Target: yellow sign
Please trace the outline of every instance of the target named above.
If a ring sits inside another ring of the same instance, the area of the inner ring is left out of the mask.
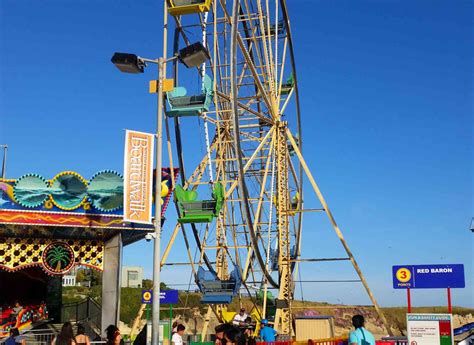
[[[154,142],[154,135],[146,133],[126,130],[126,138],[124,158],[124,221],[137,223],[152,224],[152,219],[153,164]]]
[[[411,277],[411,272],[409,269],[405,268],[401,268],[397,270],[396,275],[397,280],[401,282],[406,282],[410,281]]]
[[[174,80],[172,79],[163,79],[162,82],[162,91],[164,92],[168,92],[173,90],[174,86]],[[158,93],[158,86],[159,80],[153,80],[149,81],[149,93]]]

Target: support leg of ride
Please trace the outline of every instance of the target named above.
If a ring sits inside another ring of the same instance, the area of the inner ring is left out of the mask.
[[[288,138],[305,172],[307,177],[311,184],[315,193],[324,209],[332,225],[335,232],[343,246],[351,261],[354,268],[359,276],[362,283],[366,290],[368,295],[385,327],[389,335],[393,336],[393,333],[371,290],[362,272],[341,232],[320,190],[305,161],[293,136],[288,128],[286,129]]]
[[[201,341],[204,342],[205,337],[206,337],[209,324],[210,318],[212,311],[212,309],[210,305],[209,305],[206,313],[204,322],[203,327],[201,334]]]
[[[129,337],[130,337],[131,340],[134,335],[138,327],[144,311],[147,306],[146,304],[142,304],[132,325],[132,326]],[[148,317],[147,318],[148,320]]]
[[[280,280],[280,285],[278,297],[277,309],[275,317],[275,330],[281,335],[292,336],[291,303],[293,296],[291,264],[289,223],[287,210],[289,202],[287,187],[288,185],[288,155],[286,133],[286,122],[279,122],[277,130],[276,159],[279,173],[277,175],[277,210],[278,236],[279,255],[278,260]]]

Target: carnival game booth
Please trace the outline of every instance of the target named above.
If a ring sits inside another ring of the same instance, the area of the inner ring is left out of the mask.
[[[75,172],[69,171],[61,172],[49,180],[37,174],[27,174],[17,179],[0,179],[0,336],[12,327],[24,328],[30,326],[34,321],[49,319],[59,321],[62,301],[62,276],[78,266],[85,266],[102,272],[102,326],[117,323],[119,315],[120,282],[119,278],[121,267],[122,248],[145,237],[147,232],[153,231],[153,225],[123,222],[123,178],[119,173],[109,170],[97,172],[89,180]],[[165,168],[162,171],[162,222],[172,191],[172,178],[176,178],[178,171]],[[17,300],[24,308],[16,318],[13,314],[13,306]]]

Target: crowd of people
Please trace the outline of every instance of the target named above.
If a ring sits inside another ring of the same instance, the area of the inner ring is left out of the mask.
[[[240,308],[240,312],[236,314],[231,323],[224,323],[215,327],[215,345],[256,345],[257,340],[265,342],[275,342],[277,334],[275,330],[271,327],[266,319],[261,320],[261,325],[258,337],[255,337],[255,332],[257,324],[246,312],[244,308]],[[183,336],[185,332],[185,326],[176,322],[172,326],[172,332],[171,345],[184,345]]]
[[[264,319],[260,320],[260,330],[257,337],[255,335],[255,330],[257,326],[257,323],[253,321],[251,317],[247,314],[245,308],[241,308],[239,312],[234,317],[231,323],[220,324],[215,329],[215,345],[252,345],[256,344],[257,340],[264,342],[275,342],[277,333],[269,324],[268,320]]]
[[[276,342],[277,333],[270,325],[267,319],[260,320],[260,329],[257,337],[255,337],[256,322],[253,321],[251,317],[247,315],[245,309],[241,308],[230,323],[223,323],[215,327],[215,345],[256,345],[257,340],[261,342]],[[62,326],[60,333],[52,340],[51,345],[90,345],[90,339],[85,333],[85,327],[81,323],[77,324],[77,330],[74,336],[73,327],[70,322],[65,322]],[[349,333],[349,345],[375,345],[375,340],[373,335],[363,327],[365,322],[363,315],[356,315],[351,318],[354,330]],[[121,345],[123,342],[119,329],[114,325],[110,325],[105,329],[107,345]],[[183,336],[185,332],[185,326],[174,322],[172,331],[171,345],[184,345]],[[25,345],[26,341],[20,334],[17,328],[11,328],[9,336],[4,343],[6,345]]]
[[[80,323],[77,324],[77,330],[75,336],[71,322],[66,322],[62,325],[61,330],[57,336],[53,338],[51,345],[91,345],[90,339],[86,334],[84,325]],[[119,345],[123,344],[122,338],[119,329],[115,325],[111,325],[106,328],[106,345]],[[17,328],[12,328],[9,333],[10,335],[6,340],[4,344],[7,345],[25,345],[26,343],[25,339],[20,334]]]

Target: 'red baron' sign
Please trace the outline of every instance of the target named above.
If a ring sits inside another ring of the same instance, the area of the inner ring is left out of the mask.
[[[152,203],[153,181],[153,165],[154,143],[154,135],[152,134],[127,130],[126,135],[124,158],[124,221],[139,223],[152,224]]]

